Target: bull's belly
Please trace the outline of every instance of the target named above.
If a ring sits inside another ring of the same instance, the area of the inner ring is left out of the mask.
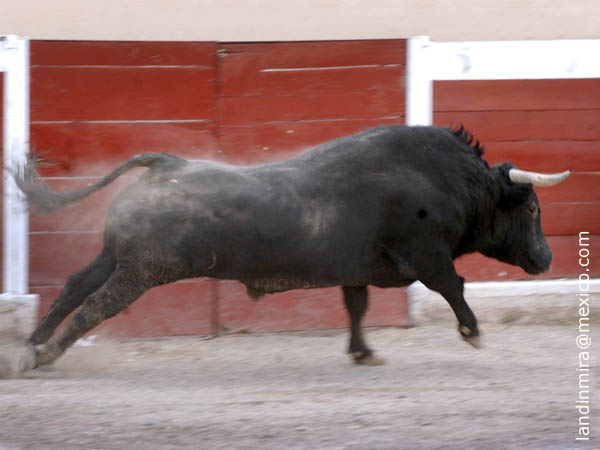
[[[239,280],[245,285],[249,295],[254,299],[258,299],[264,295],[298,289],[308,289],[323,288],[337,286],[357,286],[371,285],[382,288],[404,287],[409,285],[416,280],[410,279],[364,280],[356,281],[345,280],[336,282],[316,281],[308,281],[299,279],[283,278],[261,278],[263,279],[243,280]]]
[[[330,287],[343,284],[343,283],[320,281],[312,281],[290,278],[259,278],[261,279],[243,280],[239,280],[246,286],[248,293],[252,298],[257,299],[266,294],[277,293],[297,289],[308,289]]]
[[[282,258],[275,254],[252,258],[237,258],[217,260],[213,269],[206,272],[203,276],[240,281],[247,287],[248,293],[252,298],[258,298],[265,294],[275,293],[298,289],[310,289],[346,285],[358,286],[367,284],[372,272],[367,265],[345,261],[320,261],[312,255],[305,254],[292,259]]]
[[[415,280],[397,276],[398,272],[392,267],[382,269],[379,265],[376,271],[371,265],[357,265],[353,267],[345,267],[345,270],[327,270],[323,267],[315,271],[297,268],[299,270],[285,270],[281,267],[272,271],[270,270],[259,272],[245,271],[233,273],[226,270],[206,275],[214,277],[239,281],[246,286],[248,293],[252,298],[257,299],[266,294],[282,292],[297,289],[307,289],[324,288],[336,286],[366,286],[371,285],[384,288],[389,287],[402,287],[410,284]]]

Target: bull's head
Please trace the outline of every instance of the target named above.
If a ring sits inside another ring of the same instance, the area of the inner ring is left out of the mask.
[[[491,244],[484,254],[514,265],[518,265],[530,274],[537,274],[549,270],[552,259],[552,254],[542,231],[539,202],[533,186],[551,186],[561,182],[569,176],[569,171],[556,174],[541,174],[533,172],[528,172],[517,169],[509,163],[502,163],[493,167],[500,185],[500,198],[491,220]]]

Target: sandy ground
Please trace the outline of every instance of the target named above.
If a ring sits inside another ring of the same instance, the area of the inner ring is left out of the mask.
[[[368,329],[367,340],[388,363],[380,367],[353,366],[345,352],[347,332],[307,333],[227,336],[209,340],[196,336],[119,342],[100,340],[94,346],[73,348],[51,370],[32,372],[25,377],[0,380],[0,449],[300,449],[553,449],[600,448],[600,440],[583,446],[574,440],[577,432],[577,413],[574,407],[578,389],[575,325],[482,325],[486,347],[478,351],[460,341],[453,326],[431,325],[408,329]],[[0,348],[4,355],[16,359],[20,347],[6,342]],[[592,434],[600,433],[600,421],[592,419]]]

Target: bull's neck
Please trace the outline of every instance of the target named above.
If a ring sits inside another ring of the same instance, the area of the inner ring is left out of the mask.
[[[494,227],[493,226],[493,218],[501,195],[498,189],[491,188],[488,190],[484,190],[479,198],[471,198],[465,211],[465,226],[464,231],[459,241],[453,251],[453,259],[462,255],[477,252],[484,253],[489,249],[493,242]]]

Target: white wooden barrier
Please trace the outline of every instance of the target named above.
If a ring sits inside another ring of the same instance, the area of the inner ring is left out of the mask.
[[[33,326],[37,312],[39,297],[28,293],[28,214],[14,180],[6,169],[25,163],[29,150],[29,40],[10,35],[0,37],[0,71],[4,73],[3,112],[3,162],[5,170],[3,176],[4,189],[3,212],[3,292],[0,296],[0,334],[10,333],[20,335],[28,333]]]

